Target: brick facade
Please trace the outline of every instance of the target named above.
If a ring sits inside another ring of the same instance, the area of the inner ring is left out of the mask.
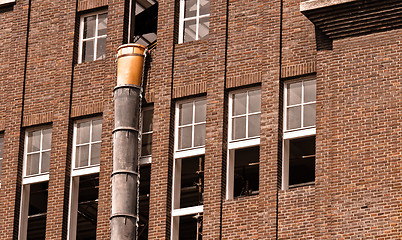
[[[156,49],[150,52],[145,72],[144,105],[153,105],[154,113],[149,220],[149,239],[171,239],[175,105],[177,101],[206,95],[207,107],[206,122],[203,229],[203,239],[402,239],[401,199],[402,167],[402,126],[401,122],[402,102],[401,70],[402,48],[400,42],[402,30],[397,29],[330,40],[333,50],[316,50],[322,42],[312,22],[300,12],[300,0],[248,1],[211,1],[209,33],[208,39],[178,44],[179,1],[160,0],[158,8],[158,41]],[[38,125],[52,126],[52,143],[50,164],[46,229],[46,239],[67,239],[69,211],[73,124],[75,120],[96,116],[102,116],[102,140],[100,162],[97,226],[97,239],[110,239],[111,179],[113,155],[112,132],[114,126],[113,93],[116,82],[115,50],[125,42],[126,11],[127,2],[120,0],[28,0],[18,0],[13,4],[0,7],[0,134],[4,133],[4,150],[0,196],[0,239],[18,239],[21,196],[25,130]],[[285,190],[281,188],[282,177],[283,101],[284,82],[296,79],[317,79],[316,134],[316,172],[315,184]],[[228,153],[228,104],[230,91],[250,88],[261,87],[260,159],[259,164],[259,194],[226,200],[226,177]],[[79,27],[80,15],[95,10],[103,9],[108,11],[106,59],[77,64]]]

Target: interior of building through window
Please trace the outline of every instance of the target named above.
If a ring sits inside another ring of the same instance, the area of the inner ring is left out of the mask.
[[[312,137],[307,137],[289,140],[289,185],[292,187],[302,184],[310,183],[314,183],[315,179],[315,136],[310,136]]]
[[[202,240],[203,215],[202,213],[198,213],[196,214],[189,215],[183,216],[181,216],[179,220],[180,221],[179,228],[179,240]]]
[[[158,2],[154,0],[136,0],[135,3],[135,11],[134,26],[133,36],[131,36],[132,42],[140,44],[147,47],[150,47],[156,43],[157,37],[157,30],[158,8]]]
[[[251,195],[258,194],[259,188],[259,146],[252,147],[244,148],[234,150],[235,157],[234,180],[234,197]]]
[[[196,206],[203,204],[203,195],[204,173],[204,156],[197,156],[195,157],[186,158],[182,159],[181,177],[180,208]]]
[[[97,217],[98,204],[99,186],[99,174],[93,174],[91,175],[80,176],[79,182],[78,205],[77,223],[76,240],[96,239]]]
[[[139,212],[138,235],[138,240],[147,240],[148,238],[148,232],[149,226],[148,228],[149,218],[149,208],[150,186],[150,180],[151,166],[149,165],[141,165],[140,168],[140,174],[139,197]]]
[[[141,141],[142,147],[141,152],[141,156],[151,156],[152,146],[152,141],[153,121],[153,109],[148,109],[143,111],[142,130],[142,143]]]
[[[27,239],[32,240],[41,240],[45,239],[47,211],[48,187],[48,182],[43,182],[30,185],[29,203],[28,216],[27,235]]]

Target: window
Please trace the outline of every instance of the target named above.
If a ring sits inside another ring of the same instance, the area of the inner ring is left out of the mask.
[[[1,133],[0,136],[0,185],[1,183],[2,167],[3,159],[3,155],[4,141],[4,137]]]
[[[308,184],[313,184],[315,180],[315,142],[316,100],[316,81],[310,77],[295,81],[285,82],[284,90],[284,121],[283,148],[283,179],[282,188],[285,189],[292,187],[302,186]]]
[[[259,188],[259,155],[260,133],[261,98],[261,89],[253,88],[255,89],[243,90],[234,92],[229,95],[229,146],[227,177],[227,191],[226,195],[227,199],[231,199],[235,197],[258,194]]]
[[[105,58],[106,54],[106,48],[107,16],[107,12],[98,12],[96,13],[91,13],[81,16],[80,24],[79,59],[79,63],[92,61],[101,59]]]
[[[206,114],[206,100],[202,99],[184,101],[176,104],[175,145],[173,182],[172,219],[172,239],[202,239],[203,206],[204,172],[205,136]]]
[[[142,142],[141,155],[141,164],[150,163],[151,163],[152,143],[153,123],[153,108],[151,107],[147,107],[149,108],[144,108],[142,111],[142,137],[141,144]]]
[[[158,2],[155,0],[146,0],[142,1],[135,1],[135,9],[132,9],[130,15],[130,20],[129,32],[130,42],[138,43],[149,48],[156,42],[157,36],[157,31],[158,9]],[[134,20],[134,24],[130,22]],[[135,10],[135,17],[134,14],[134,10]]]
[[[46,227],[47,211],[48,189],[48,181],[42,182],[23,185],[22,200],[21,205],[20,228],[19,238],[17,238],[21,240],[32,239],[45,239]]]
[[[25,136],[24,157],[22,190],[21,201],[20,227],[19,238],[20,240],[31,239],[44,239],[46,230],[47,202],[50,159],[52,134],[52,129],[47,126],[34,128],[26,130]]]
[[[50,161],[52,131],[52,129],[47,127],[43,127],[38,129],[33,129],[26,131],[25,140],[24,168],[24,184],[35,182],[48,180],[48,176]]]
[[[101,119],[95,118],[93,119],[88,119],[81,121],[76,122],[74,126],[73,154],[73,171],[78,170],[83,168],[94,167],[99,166],[100,161],[101,143],[102,123]]]
[[[0,0],[0,7],[3,5],[7,5],[13,3],[15,3],[15,0]]]
[[[209,33],[209,27],[210,5],[210,0],[180,0],[180,16],[179,43],[188,42],[190,41],[206,39]]]
[[[73,147],[72,173],[70,195],[70,205],[68,233],[68,239],[72,240],[79,239],[96,239],[97,217],[99,186],[99,171],[101,148],[102,120],[99,118],[93,118],[91,119],[85,119],[75,122],[74,126]]]

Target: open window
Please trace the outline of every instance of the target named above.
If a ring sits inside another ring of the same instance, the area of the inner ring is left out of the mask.
[[[107,28],[107,11],[100,11],[98,12],[93,12],[86,14],[82,15],[80,21],[79,54],[78,61],[79,63],[93,61],[106,58],[106,50]]]
[[[210,3],[210,0],[180,0],[180,6],[179,43],[189,42],[196,40],[202,40],[208,38],[209,32]]]
[[[99,118],[91,118],[77,121],[74,123],[72,171],[71,175],[69,220],[68,233],[68,239],[72,240],[87,239],[96,239],[97,218],[99,187],[99,171],[101,148],[102,120]]]
[[[141,156],[140,163],[143,164],[150,164],[151,162],[152,150],[152,145],[153,123],[153,108],[151,107],[147,107],[142,110],[142,123],[141,144]]]
[[[46,231],[47,202],[48,198],[48,189],[49,173],[52,131],[51,126],[42,126],[28,129],[25,133],[24,156],[23,173],[20,216],[19,223],[19,240],[32,239],[44,239]]]
[[[130,10],[129,17],[130,15],[129,34],[129,39],[131,43],[136,43],[140,44],[149,48],[155,44],[157,39],[157,31],[158,9],[158,2],[155,0],[141,0],[133,1],[131,0],[129,8]]]
[[[203,205],[205,145],[206,104],[205,99],[196,99],[194,100],[183,101],[176,104],[175,147],[173,180],[172,219],[172,240],[185,239],[202,239]]]
[[[282,188],[285,189],[312,184],[315,182],[315,137],[316,131],[315,127],[316,115],[316,81],[311,77],[304,77],[306,78],[285,82],[284,95],[285,104],[284,109],[283,159],[283,175]]]
[[[259,88],[236,91],[229,95],[229,149],[227,169],[227,189],[226,198],[231,199],[235,197],[258,194],[259,190],[259,155],[260,133],[261,98],[261,92]]]

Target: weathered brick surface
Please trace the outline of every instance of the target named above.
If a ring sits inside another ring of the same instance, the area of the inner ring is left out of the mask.
[[[313,24],[299,12],[299,0],[271,1],[211,1],[210,34],[207,40],[177,44],[178,20],[178,1],[160,0],[159,4],[158,47],[152,50],[147,66],[144,103],[154,103],[154,124],[151,177],[149,239],[170,239],[175,104],[178,99],[206,95],[207,107],[203,239],[402,239],[401,201],[402,197],[401,115],[402,109],[401,64],[402,52],[400,41],[401,29],[333,41],[333,51],[317,51]],[[27,1],[17,0],[14,6],[0,9],[0,131],[4,132],[5,141],[0,200],[0,239],[16,239],[18,235],[24,134],[25,128],[42,124],[51,124],[53,131],[50,174],[46,239],[66,239],[67,234],[73,122],[77,119],[93,116],[102,116],[103,123],[97,239],[110,239],[109,219],[111,210],[112,132],[114,126],[112,94],[116,78],[115,49],[124,42],[124,0],[35,0]],[[317,137],[316,184],[284,191],[280,189],[282,152],[282,108],[283,80],[316,73],[317,79]],[[228,95],[231,90],[260,85],[262,92],[261,112],[260,195],[225,200],[228,121]],[[108,9],[107,52],[105,59],[77,65],[78,27],[79,15],[94,8]],[[28,49],[26,43],[29,8],[30,10]]]

